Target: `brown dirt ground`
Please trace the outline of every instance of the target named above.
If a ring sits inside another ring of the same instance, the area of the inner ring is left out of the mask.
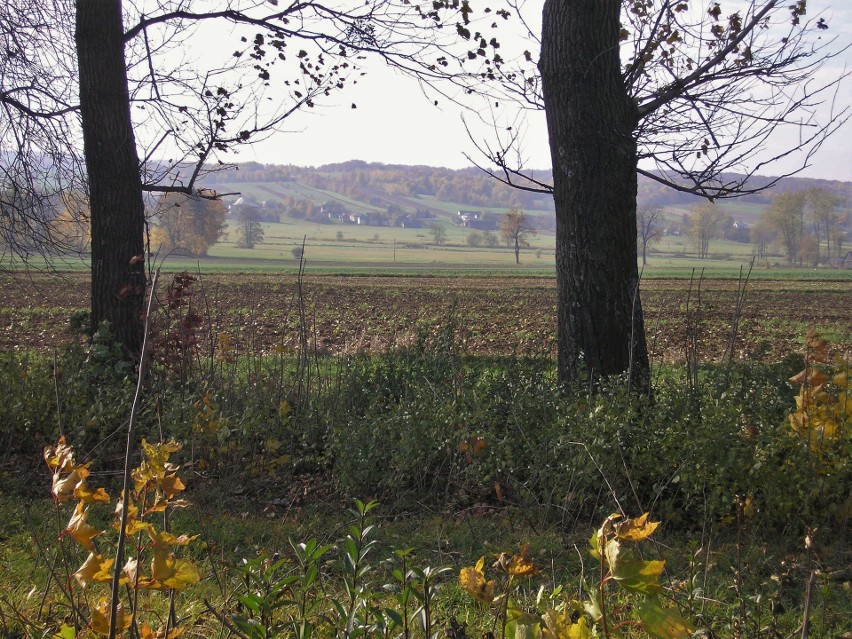
[[[552,278],[496,277],[324,276],[306,276],[302,284],[303,313],[311,346],[326,352],[377,351],[414,342],[418,336],[433,334],[453,319],[457,338],[470,353],[515,354],[554,352],[555,326],[555,282]],[[842,350],[852,344],[852,293],[848,282],[760,280],[749,282],[740,318],[735,357],[774,360],[801,348],[802,338],[811,327],[828,334]],[[231,334],[240,350],[253,353],[296,348],[300,340],[299,288],[293,275],[206,275],[194,286],[193,307],[201,314],[205,334],[215,342],[221,333]],[[687,329],[687,303],[698,319],[698,343],[703,361],[716,361],[724,353],[736,314],[737,280],[703,280],[699,298],[696,284],[683,279],[644,280],[641,289],[649,347],[654,360],[678,361],[684,358]],[[61,276],[0,276],[0,351],[37,349],[47,351],[78,338],[69,330],[68,319],[74,311],[87,309],[89,297],[88,275],[72,274]],[[161,296],[169,278],[161,286]]]

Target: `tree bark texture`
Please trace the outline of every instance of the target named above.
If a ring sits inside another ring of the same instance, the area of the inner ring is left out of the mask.
[[[131,117],[124,49],[121,0],[77,0],[75,36],[79,68],[80,102],[85,158],[88,178],[91,215],[92,282],[91,286],[92,330],[96,330],[102,321],[107,320],[114,336],[130,356],[137,356],[141,348],[146,280],[144,254],[144,205],[138,159]]]
[[[571,385],[580,381],[584,370],[595,378],[631,371],[631,387],[638,392],[649,390],[649,365],[638,285],[636,226],[637,148],[634,133],[638,115],[622,81],[619,54],[619,24],[620,0],[545,0],[540,68],[552,160],[556,224],[558,359],[560,381]]]

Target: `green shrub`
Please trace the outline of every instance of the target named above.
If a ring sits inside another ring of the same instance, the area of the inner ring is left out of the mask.
[[[560,389],[550,358],[475,357],[465,354],[463,338],[451,312],[445,323],[421,331],[414,346],[378,355],[324,356],[297,352],[241,356],[223,347],[208,356],[186,358],[190,365],[176,372],[164,365],[155,366],[138,416],[139,436],[155,437],[162,431],[185,442],[189,457],[214,480],[268,483],[265,477],[309,472],[325,474],[343,494],[368,494],[381,498],[393,509],[416,502],[435,506],[512,505],[524,508],[534,519],[559,522],[565,529],[587,524],[609,514],[616,504],[653,513],[678,527],[696,527],[707,521],[731,521],[738,503],[745,503],[757,524],[797,533],[803,525],[830,523],[833,502],[843,503],[850,465],[841,465],[833,477],[818,476],[805,451],[790,432],[786,417],[794,408],[794,390],[788,380],[803,364],[797,356],[776,364],[738,363],[727,369],[702,367],[697,387],[689,390],[678,367],[657,371],[653,400],[626,393],[624,380],[611,379],[591,394],[585,389]],[[10,453],[33,455],[62,432],[101,459],[116,456],[121,444],[120,432],[133,396],[132,368],[114,351],[105,332],[88,347],[73,346],[57,355],[55,364],[48,356],[5,354],[0,358],[0,383],[12,391],[0,396],[0,437]]]

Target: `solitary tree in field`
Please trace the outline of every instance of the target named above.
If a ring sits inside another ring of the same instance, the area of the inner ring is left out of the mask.
[[[168,194],[161,198],[152,217],[152,221],[155,225],[151,232],[151,241],[152,249],[165,253],[176,251],[187,253],[193,256],[205,256],[211,246],[221,238],[224,232],[226,211],[223,202],[217,199],[210,199],[179,194]]]
[[[842,199],[835,194],[821,189],[815,188],[807,191],[807,202],[812,226],[816,241],[816,262],[820,263],[820,247],[823,236],[825,237],[827,257],[831,257],[832,242],[836,234],[836,229],[840,220],[840,216],[836,210]]]
[[[245,206],[247,207],[241,207],[237,214],[235,222],[237,237],[237,246],[242,248],[253,249],[259,243],[264,242],[264,229],[262,224],[257,218],[257,208]]]
[[[768,225],[776,231],[779,240],[783,246],[789,264],[801,263],[801,249],[805,231],[804,212],[806,197],[805,192],[787,192],[776,195],[767,209],[763,212],[763,217]]]
[[[750,242],[756,246],[756,256],[758,260],[764,261],[768,258],[767,251],[768,247],[775,239],[776,235],[776,231],[768,222],[765,218],[763,218],[750,229],[749,236]]]
[[[429,228],[431,234],[435,245],[440,246],[444,244],[446,240],[446,229],[442,226],[436,223],[437,224],[432,224]]]
[[[553,171],[552,186],[526,176],[522,166],[510,163],[518,137],[513,131],[497,150],[484,149],[499,169],[494,176],[521,188],[553,192],[556,214],[558,362],[560,378],[567,383],[579,382],[584,367],[594,376],[629,372],[632,389],[648,389],[650,377],[642,308],[638,292],[636,225],[637,172],[675,189],[714,199],[748,192],[748,175],[772,171],[773,162],[797,150],[803,168],[824,139],[848,119],[849,108],[836,110],[821,121],[815,114],[816,106],[829,99],[840,78],[815,75],[840,50],[827,35],[828,26],[822,17],[806,18],[807,0],[698,3],[694,0],[545,0],[537,69],[503,64],[504,51],[489,58],[491,77],[525,105],[545,110]],[[765,142],[781,129],[796,131],[791,147],[768,153]],[[535,51],[526,51],[527,61],[536,61]]]
[[[664,221],[662,209],[656,207],[637,210],[637,229],[638,239],[642,249],[642,262],[643,266],[647,264],[647,251],[649,246],[659,241],[663,236],[664,229],[663,224]]]
[[[520,247],[529,247],[530,243],[526,238],[537,233],[533,220],[522,211],[514,208],[502,216],[500,224],[500,232],[501,236],[508,245],[513,248],[516,262],[516,264],[519,264]]]
[[[689,215],[689,225],[687,231],[692,240],[695,245],[697,254],[699,259],[706,259],[709,255],[709,244],[712,239],[716,237],[721,227],[723,220],[723,215],[717,206],[711,203],[705,203],[695,208]]]

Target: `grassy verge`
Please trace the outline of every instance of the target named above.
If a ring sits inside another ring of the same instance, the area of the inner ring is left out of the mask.
[[[172,592],[126,591],[135,605],[139,636],[146,636],[144,627],[180,629],[188,636],[297,636],[300,627],[319,637],[348,636],[426,638],[452,631],[465,637],[505,636],[515,638],[546,629],[506,616],[501,598],[504,589],[513,610],[523,611],[527,621],[543,614],[553,629],[557,612],[563,612],[565,628],[579,622],[602,636],[601,619],[575,606],[597,591],[597,560],[588,553],[588,539],[599,523],[571,535],[552,526],[530,526],[520,509],[504,506],[450,513],[423,508],[390,518],[378,506],[362,524],[335,501],[301,506],[263,508],[256,502],[222,504],[204,489],[189,492],[200,503],[171,517],[171,530],[199,535],[181,555],[198,567],[200,582]],[[639,625],[645,618],[639,608],[647,596],[610,581],[605,592],[608,618],[632,620],[626,636],[688,636],[692,632],[743,638],[801,635],[804,618],[809,623],[808,637],[823,639],[841,636],[850,630],[848,592],[848,553],[822,536],[805,551],[803,544],[783,539],[768,540],[744,520],[681,533],[664,523],[652,542],[643,544],[642,561],[666,563],[657,581],[667,615],[676,614],[684,627],[656,633]],[[71,575],[87,557],[71,540],[55,537],[68,518],[45,498],[23,506],[20,501],[0,497],[0,511],[3,515],[0,577],[6,585],[0,598],[0,628],[4,637],[53,636],[93,636],[90,618],[105,590],[105,583],[90,582],[83,589]],[[475,600],[459,576],[484,557],[483,575],[499,580],[501,554],[507,557],[524,557],[531,570],[508,584],[499,581],[493,590]],[[365,542],[354,550],[347,540],[355,538]],[[99,549],[109,553],[108,539],[102,538]]]

